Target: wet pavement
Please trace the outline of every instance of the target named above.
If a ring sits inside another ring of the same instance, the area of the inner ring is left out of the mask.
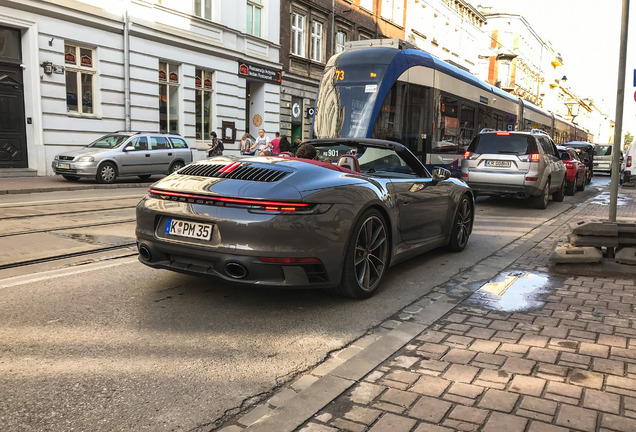
[[[603,194],[574,207],[433,290],[346,348],[332,354],[321,364],[234,416],[216,429],[225,432],[259,431],[266,432],[300,431],[305,432],[425,432],[478,431],[495,432],[636,431],[636,282],[630,274],[594,277],[556,274],[549,260],[554,244],[563,240],[580,221],[607,220],[609,201]],[[619,221],[636,221],[636,189],[621,188],[617,209]]]

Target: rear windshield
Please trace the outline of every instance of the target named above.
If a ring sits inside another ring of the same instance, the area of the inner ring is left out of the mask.
[[[534,137],[526,135],[516,135],[514,134],[506,135],[486,134],[475,137],[468,149],[470,152],[481,154],[504,154],[523,155],[537,152],[537,145]]]
[[[612,147],[611,145],[598,145],[594,147],[594,152],[596,156],[607,156],[611,155]]]

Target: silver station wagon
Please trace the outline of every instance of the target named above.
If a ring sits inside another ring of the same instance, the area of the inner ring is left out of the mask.
[[[157,174],[169,174],[192,162],[192,153],[186,141],[182,136],[174,134],[147,133],[141,132],[115,132],[101,137],[87,146],[80,149],[66,151],[55,156],[51,166],[55,173],[70,181],[76,181],[83,177],[96,179],[99,183],[112,183],[120,176],[137,176],[144,179]]]
[[[564,199],[566,183],[566,168],[552,139],[543,131],[535,130],[528,132],[511,132],[484,130],[473,139],[464,156],[461,173],[463,179],[478,195],[512,196],[523,199],[529,198],[536,208],[546,209],[551,194],[554,201],[560,202]]]

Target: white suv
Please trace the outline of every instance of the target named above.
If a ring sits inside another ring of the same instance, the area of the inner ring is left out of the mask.
[[[536,208],[543,209],[547,207],[550,194],[557,203],[563,201],[565,194],[567,170],[552,139],[543,131],[535,130],[528,132],[482,130],[472,141],[464,156],[461,172],[462,179],[471,187],[476,194],[485,195],[514,196],[518,198],[530,198]]]

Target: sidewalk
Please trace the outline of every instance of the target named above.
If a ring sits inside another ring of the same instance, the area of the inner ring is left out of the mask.
[[[93,179],[83,179],[73,182],[66,180],[61,176],[44,176],[22,177],[4,177],[0,178],[0,195],[9,194],[19,194],[58,191],[68,191],[88,189],[138,188],[139,187],[146,187],[164,176],[157,175],[148,180],[142,180],[136,177],[118,179],[112,184],[99,184]]]
[[[608,219],[608,192],[567,211],[427,294],[347,347],[332,354],[320,365],[278,389],[268,398],[247,411],[226,419],[216,430],[224,432],[278,432],[291,431],[314,432],[429,432],[474,431],[497,432],[636,431],[636,283],[633,277],[593,277],[560,275],[551,271],[550,256],[555,243],[563,239],[580,220]],[[636,190],[620,188],[618,220],[636,222]]]

